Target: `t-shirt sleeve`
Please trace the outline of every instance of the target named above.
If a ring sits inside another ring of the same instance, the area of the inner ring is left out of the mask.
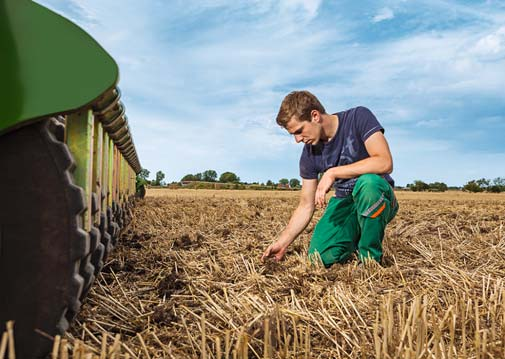
[[[374,114],[366,107],[356,107],[356,117],[355,122],[357,130],[357,134],[364,143],[370,136],[378,131],[384,133],[384,129],[378,121]]]
[[[317,170],[316,170],[313,162],[310,157],[309,145],[305,145],[301,155],[299,165],[300,173],[300,177],[304,179],[316,179],[318,178],[318,174]]]

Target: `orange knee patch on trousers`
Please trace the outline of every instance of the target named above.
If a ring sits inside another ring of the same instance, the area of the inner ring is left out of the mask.
[[[383,205],[379,207],[376,212],[371,215],[370,218],[375,218],[381,214],[386,207],[386,203],[385,202],[382,204]]]

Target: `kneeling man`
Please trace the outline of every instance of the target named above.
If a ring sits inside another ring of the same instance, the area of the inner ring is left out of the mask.
[[[303,141],[304,145],[300,160],[300,175],[302,179],[302,186],[300,202],[286,227],[279,235],[276,241],[265,250],[261,260],[271,257],[281,261],[288,247],[310,222],[316,206],[324,207],[326,203],[325,195],[333,185],[336,193],[330,200],[322,217],[315,228],[308,251],[310,257],[318,254],[326,268],[335,263],[344,263],[355,251],[361,261],[374,260],[380,263],[382,258],[382,242],[386,226],[398,212],[398,205],[393,190],[394,182],[390,175],[394,166],[388,144],[384,136],[384,129],[370,110],[364,107],[358,107],[328,115],[319,100],[308,91],[296,91],[287,95],[282,102],[277,118],[277,123],[293,135],[297,143]]]

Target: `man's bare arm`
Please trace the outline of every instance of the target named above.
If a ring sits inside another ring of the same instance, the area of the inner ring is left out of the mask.
[[[273,257],[277,261],[281,260],[286,252],[288,247],[306,227],[310,221],[314,212],[314,199],[317,186],[317,179],[309,180],[303,179],[300,201],[298,206],[293,213],[289,222],[285,228],[279,235],[278,239],[266,249],[261,258],[262,261],[269,257]]]
[[[333,184],[336,179],[345,179],[354,178],[366,173],[384,174],[388,174],[392,172],[393,168],[393,162],[391,153],[387,142],[382,132],[378,131],[369,137],[365,142],[365,146],[370,157],[353,163],[348,165],[339,166],[328,169],[320,180],[315,197],[315,204],[323,206],[325,202],[325,196]]]

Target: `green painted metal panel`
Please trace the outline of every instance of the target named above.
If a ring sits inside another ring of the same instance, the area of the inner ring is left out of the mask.
[[[114,163],[115,155],[114,157],[115,150],[113,140],[109,138],[109,151],[108,172],[108,198],[107,203],[109,207],[112,207],[112,203],[114,198]]]
[[[98,210],[95,216],[94,221],[95,224],[100,224],[100,216],[102,204],[101,202],[102,188],[103,152],[103,135],[104,133],[102,124],[97,120],[99,119],[94,118],[94,145],[93,162],[93,186],[92,188],[97,197],[97,202]]]
[[[67,144],[74,158],[76,166],[74,173],[74,179],[77,186],[83,188],[86,198],[87,210],[85,211],[83,221],[85,230],[90,231],[92,223],[91,208],[91,194],[93,190],[93,163],[94,117],[91,110],[86,111],[77,112],[67,116],[66,125],[66,138]]]
[[[120,154],[119,161],[120,165],[119,180],[119,198],[121,205],[124,201],[123,200],[123,186],[124,168],[124,160],[122,154]]]
[[[112,57],[89,35],[76,25],[63,17],[29,0],[0,0],[0,78],[2,83],[0,87],[0,134],[46,116],[59,113],[68,113],[80,109],[96,100],[102,94],[115,86],[118,80],[118,68]]]
[[[103,144],[103,155],[102,166],[103,164],[102,173],[102,190],[104,196],[102,202],[102,211],[105,212],[106,210],[108,193],[109,191],[109,185],[108,187],[109,181],[108,182],[109,174],[109,150],[110,152],[109,143],[109,138],[108,134],[104,131]]]

